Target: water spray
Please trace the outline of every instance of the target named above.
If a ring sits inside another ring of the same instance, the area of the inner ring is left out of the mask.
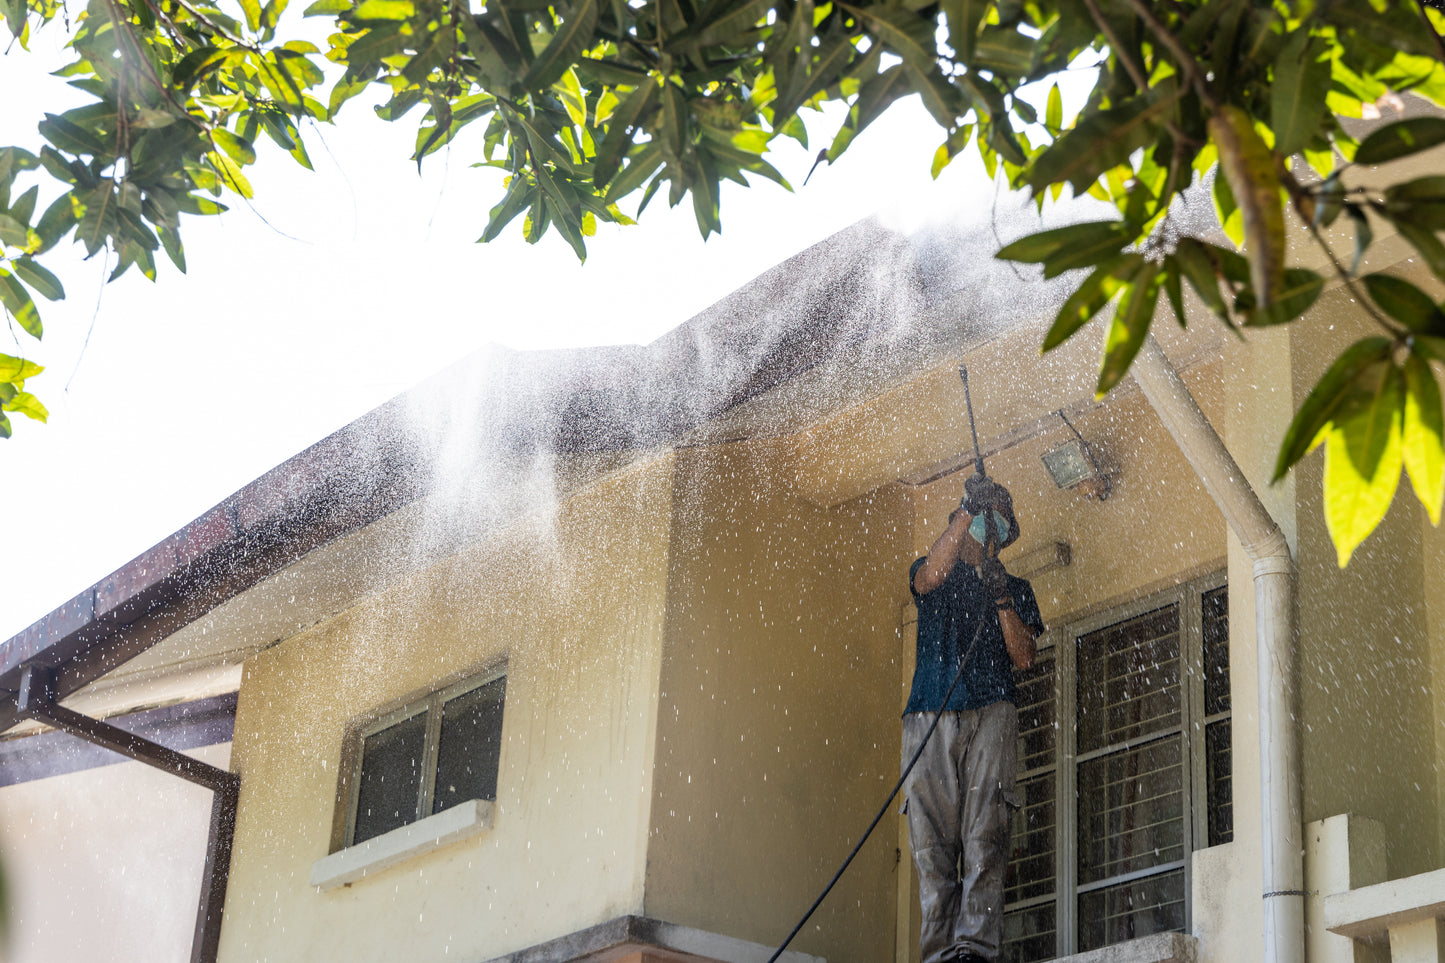
[[[918,747],[880,809],[835,874],[793,929],[768,959],[766,963],[775,963],[832,890],[890,807],[933,736],[943,716],[943,711],[933,713],[934,718]],[[979,444],[969,390],[967,367],[960,363],[959,372],[964,387],[965,401],[974,448],[974,462],[977,475],[986,477],[984,461]],[[981,638],[986,619],[980,617],[971,641],[960,659],[959,667],[943,699],[943,705],[948,705]],[[999,545],[993,507],[987,510],[986,534],[983,544],[983,558],[996,555]]]

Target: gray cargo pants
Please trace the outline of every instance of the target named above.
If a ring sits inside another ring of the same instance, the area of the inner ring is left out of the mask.
[[[904,785],[910,844],[919,880],[922,922],[920,946],[922,963],[948,963],[964,952],[971,952],[990,960],[998,959],[1001,950],[1005,869],[1007,865],[1011,811],[1016,808],[1017,709],[1011,702],[997,702],[978,710],[943,712],[937,729]],[[934,713],[920,712],[903,716],[902,760],[905,767],[932,723]]]

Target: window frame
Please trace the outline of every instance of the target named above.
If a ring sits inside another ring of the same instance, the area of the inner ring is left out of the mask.
[[[338,795],[338,801],[343,808],[333,832],[333,853],[358,845],[354,839],[366,738],[422,714],[427,715],[421,763],[421,784],[413,817],[398,829],[413,825],[435,814],[430,811],[434,800],[444,703],[508,676],[508,661],[504,658],[449,684],[409,695],[386,705],[354,722],[348,729],[344,741],[341,777],[346,786]],[[502,717],[504,727],[507,714],[504,688]],[[502,768],[501,750],[505,739],[498,748],[498,773]]]
[[[1227,572],[1220,570],[1079,617],[1058,619],[1037,640],[1038,655],[1053,660],[1054,723],[1056,727],[1054,762],[1018,772],[1018,783],[1053,771],[1055,783],[1054,884],[1053,894],[1037,896],[1004,905],[1006,914],[1054,902],[1055,955],[1061,957],[1079,953],[1079,896],[1132,880],[1183,870],[1185,933],[1192,928],[1192,854],[1209,846],[1206,733],[1210,724],[1232,718],[1232,707],[1206,716],[1203,600],[1208,593],[1228,585]],[[1185,851],[1182,859],[1079,885],[1078,789],[1080,764],[1125,749],[1175,737],[1180,738],[1181,794],[1187,804],[1182,814]],[[1179,606],[1180,660],[1180,720],[1178,725],[1083,753],[1078,752],[1078,643],[1080,638],[1172,605]],[[1235,732],[1231,723],[1230,740],[1232,748]]]

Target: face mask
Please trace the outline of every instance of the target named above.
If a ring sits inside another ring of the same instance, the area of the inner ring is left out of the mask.
[[[986,518],[993,518],[997,531],[997,545],[1001,545],[1007,540],[1009,532],[1008,524],[1002,515],[996,512],[991,513],[987,512],[973,519],[969,529],[970,536],[981,545],[985,543],[987,530],[986,525]]]

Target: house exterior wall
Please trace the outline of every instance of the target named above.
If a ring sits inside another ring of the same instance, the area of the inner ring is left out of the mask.
[[[609,476],[561,502],[553,516],[519,523],[248,661],[237,715],[234,767],[243,777],[221,952],[222,961],[487,959],[641,908],[671,511],[672,457],[660,456]],[[326,893],[309,884],[311,865],[329,852],[343,739],[351,723],[376,708],[500,659],[507,658],[507,689],[498,795],[492,829]]]
[[[188,959],[191,948],[213,795],[208,790],[138,762],[128,761],[0,787],[0,855],[6,876],[10,917],[9,963],[51,963],[68,960],[104,960],[117,963]],[[231,744],[221,743],[188,753],[212,765],[226,768]]]
[[[802,497],[795,483],[795,443],[785,439],[680,451],[678,461],[645,905],[647,915],[769,945],[780,943],[839,866],[892,786],[898,770],[898,612],[905,598],[912,524],[909,501],[895,485],[829,508]],[[891,957],[894,938],[894,892],[899,869],[894,832],[887,825],[870,838],[855,862],[792,947],[839,963],[871,963]]]
[[[1432,662],[1438,663],[1442,637],[1431,638],[1420,508],[1406,483],[1379,529],[1357,550],[1347,569],[1340,570],[1324,523],[1321,488],[1324,459],[1316,453],[1295,468],[1298,511],[1300,717],[1302,725],[1303,817],[1306,822],[1350,812],[1375,820],[1384,827],[1390,876],[1407,876],[1442,865],[1439,811],[1437,708],[1442,690],[1432,688]],[[1373,330],[1343,292],[1332,292],[1321,300],[1308,331],[1294,337],[1291,356],[1295,393],[1300,402],[1338,352]]]

